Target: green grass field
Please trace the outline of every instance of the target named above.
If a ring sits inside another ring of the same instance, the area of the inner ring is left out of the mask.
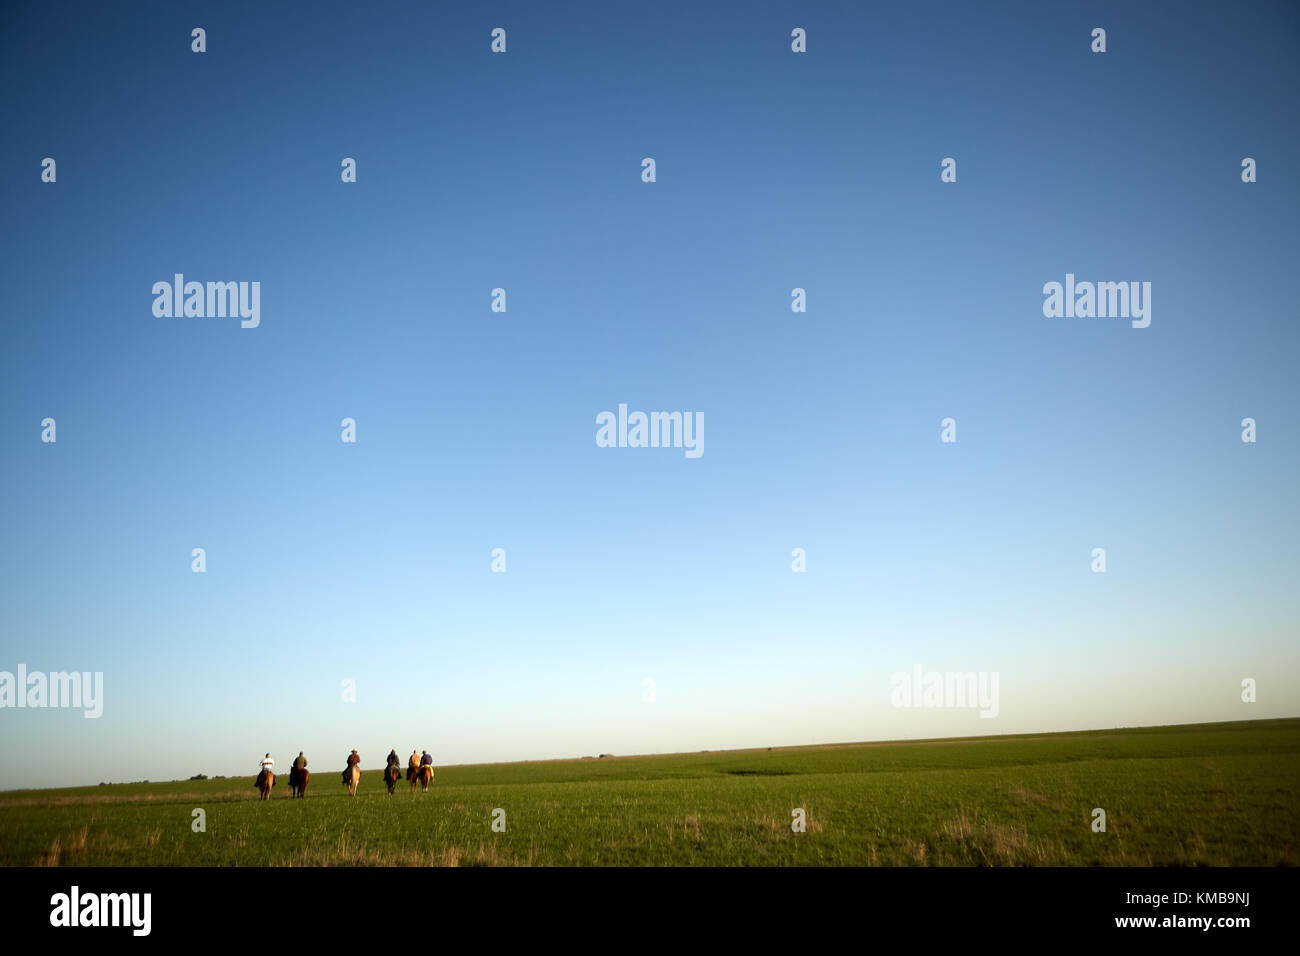
[[[378,771],[365,772],[357,798],[347,797],[336,768],[315,762],[306,800],[290,800],[284,775],[269,802],[258,801],[251,778],[0,792],[0,861],[6,865],[825,865],[1295,865],[1300,824],[1300,719],[1093,732],[449,767],[439,769],[430,793],[386,795]],[[1106,810],[1107,832],[1092,831],[1092,810]],[[806,810],[806,832],[792,832],[793,809]],[[191,829],[195,807],[206,813],[206,832]],[[491,828],[495,808],[505,810],[505,832]]]

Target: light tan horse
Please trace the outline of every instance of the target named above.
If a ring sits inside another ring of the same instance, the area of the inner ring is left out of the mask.
[[[259,775],[256,785],[259,791],[261,800],[267,800],[274,784],[275,776],[273,772],[267,771],[263,771]]]
[[[419,767],[414,778],[411,783],[411,788],[413,793],[416,780],[420,783],[422,792],[427,792],[434,775],[432,765],[425,764]]]
[[[344,773],[344,782],[348,789],[350,795],[355,797],[361,774],[358,766],[354,764]]]

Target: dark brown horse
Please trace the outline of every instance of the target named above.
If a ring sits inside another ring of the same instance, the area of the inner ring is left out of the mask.
[[[305,796],[305,792],[310,778],[310,771],[305,768],[300,769],[296,767],[291,767],[289,778],[289,783],[291,790],[291,796],[301,798]]]
[[[384,774],[384,781],[387,787],[387,790],[390,795],[395,792],[395,785],[401,778],[400,768],[394,764],[389,764],[386,768]]]

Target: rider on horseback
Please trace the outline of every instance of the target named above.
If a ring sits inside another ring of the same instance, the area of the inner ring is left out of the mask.
[[[267,752],[260,763],[260,769],[255,786],[261,788],[265,775],[273,773],[274,761]]]
[[[359,756],[356,750],[353,749],[347,759],[347,764],[342,774],[343,780],[345,784],[347,783],[352,767],[359,764]]]
[[[291,787],[295,787],[301,779],[301,772],[307,767],[308,763],[302,752],[293,761],[291,768],[290,775],[290,783]]]
[[[408,759],[408,770],[407,779],[409,780],[413,779],[418,769],[420,759],[414,750]]]
[[[387,764],[386,768],[385,779],[390,779],[397,780],[400,776],[400,760],[394,748],[387,757]]]
[[[411,785],[413,791],[417,780],[425,792],[434,776],[432,755],[426,750],[422,752],[418,768],[414,770]]]

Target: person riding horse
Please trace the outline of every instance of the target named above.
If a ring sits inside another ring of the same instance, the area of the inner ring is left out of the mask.
[[[412,793],[418,781],[423,791],[427,792],[428,786],[432,781],[434,776],[432,755],[426,750],[422,752],[418,766],[412,770],[410,780]]]
[[[413,780],[418,771],[419,763],[419,757],[414,749],[408,760],[407,781]]]
[[[255,786],[260,789],[267,774],[273,774],[274,761],[272,757],[267,753],[260,763],[260,769],[256,781]]]
[[[347,765],[342,773],[342,777],[345,784],[347,783],[353,766],[359,764],[360,759],[357,751],[353,749],[347,759]]]
[[[384,780],[391,795],[394,785],[401,777],[400,760],[394,748],[387,757]]]
[[[307,768],[308,762],[301,751],[291,764],[290,775],[290,784],[291,788],[297,787],[301,777],[301,771]]]

